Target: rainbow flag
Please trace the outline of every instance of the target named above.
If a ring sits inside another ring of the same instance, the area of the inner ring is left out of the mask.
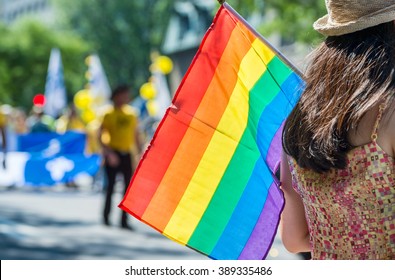
[[[174,98],[172,106],[168,109],[149,147],[142,158],[120,207],[171,239],[190,247],[214,259],[262,259],[266,257],[275,236],[284,202],[275,173],[280,162],[282,125],[298,98],[302,89],[302,79],[263,41],[255,33],[229,5],[222,4]]]

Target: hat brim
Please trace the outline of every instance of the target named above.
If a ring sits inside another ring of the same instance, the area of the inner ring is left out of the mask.
[[[326,36],[338,36],[355,32],[371,27],[387,22],[394,21],[395,19],[395,5],[391,5],[374,13],[367,15],[356,20],[343,23],[330,22],[329,15],[326,15],[315,22],[313,26],[315,30]]]

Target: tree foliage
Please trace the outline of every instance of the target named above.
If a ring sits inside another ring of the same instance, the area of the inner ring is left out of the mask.
[[[65,32],[60,33],[50,29],[44,25],[38,22],[30,20],[25,20],[17,23],[11,26],[0,25],[0,33],[3,37],[0,41],[0,103],[8,103],[15,106],[19,106],[29,109],[32,105],[32,99],[35,94],[44,92],[46,80],[50,52],[52,48],[59,48],[62,55],[66,88],[68,93],[69,99],[79,89],[84,86],[84,77],[83,73],[87,70],[84,64],[84,59],[89,50],[89,45],[75,35]]]
[[[246,17],[252,14],[252,13],[257,12],[263,13],[264,12],[265,2],[267,1],[261,0],[227,0],[226,2],[230,4],[234,9],[244,17]]]
[[[176,0],[147,0],[141,1],[119,0],[115,1],[101,0],[81,0],[77,1],[61,0],[51,0],[63,12],[64,18],[62,28],[78,34],[80,37],[64,31],[52,30],[36,22],[29,21],[21,22],[11,27],[0,26],[0,33],[3,37],[0,41],[0,101],[28,107],[31,105],[31,99],[34,94],[44,91],[50,49],[55,46],[61,49],[63,60],[67,90],[70,97],[85,85],[84,74],[86,70],[84,59],[88,53],[94,51],[98,53],[101,59],[112,86],[121,83],[133,84],[136,89],[149,78],[150,52],[159,49],[163,39],[172,7]],[[298,41],[310,43],[321,37],[312,28],[312,24],[316,19],[325,14],[325,4],[323,0],[227,0],[231,5],[245,17],[258,12],[268,19],[257,29],[266,36],[274,32],[279,34],[288,42]]]
[[[279,33],[286,41],[291,42],[295,41],[307,43],[312,43],[322,38],[320,34],[312,29],[312,25],[314,21],[321,17],[326,13],[324,0],[242,0],[228,0],[227,2],[239,11],[242,15],[247,16],[255,12],[261,13],[267,16],[267,20],[258,29],[264,36],[273,33]]]
[[[81,0],[77,1],[61,0],[54,0],[64,13],[64,23],[86,39],[91,42],[99,56],[110,82],[111,86],[121,83],[133,84],[136,89],[149,78],[150,52],[159,49],[166,29],[170,13],[174,0],[163,0],[159,1],[153,0],[136,1],[124,0],[115,1],[101,0]]]

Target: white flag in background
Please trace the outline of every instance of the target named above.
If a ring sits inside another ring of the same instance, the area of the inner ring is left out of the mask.
[[[59,49],[52,49],[51,52],[49,63],[47,78],[45,89],[45,95],[46,101],[44,107],[44,112],[52,117],[56,117],[60,115],[67,104],[66,90],[65,88],[63,74],[63,69],[60,51]]]
[[[153,75],[154,79],[154,83],[156,90],[156,95],[155,100],[158,107],[157,116],[160,120],[163,117],[167,109],[171,104],[171,96],[167,81],[165,75],[159,71],[154,71]]]
[[[92,96],[94,101],[94,105],[99,106],[107,104],[109,102],[111,91],[107,78],[98,55],[92,55],[87,58],[88,70],[88,76],[90,93]]]

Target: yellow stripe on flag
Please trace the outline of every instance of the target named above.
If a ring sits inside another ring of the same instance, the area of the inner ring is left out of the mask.
[[[244,39],[244,33],[238,28],[234,28],[225,49],[215,70],[214,76],[221,76],[222,73],[227,73],[226,80],[220,79],[212,79],[201,101],[198,105],[194,117],[190,122],[189,127],[185,133],[163,177],[143,215],[142,219],[151,223],[161,232],[165,229],[187,188],[207,148],[228,104],[230,96],[238,79],[237,72],[241,63],[245,56],[251,48],[251,46],[242,46],[239,42]],[[235,72],[229,73],[229,61],[236,63]],[[174,117],[183,120],[181,116],[182,112],[178,112]],[[223,91],[227,93],[222,95],[217,94]],[[212,109],[214,103],[216,110]]]

